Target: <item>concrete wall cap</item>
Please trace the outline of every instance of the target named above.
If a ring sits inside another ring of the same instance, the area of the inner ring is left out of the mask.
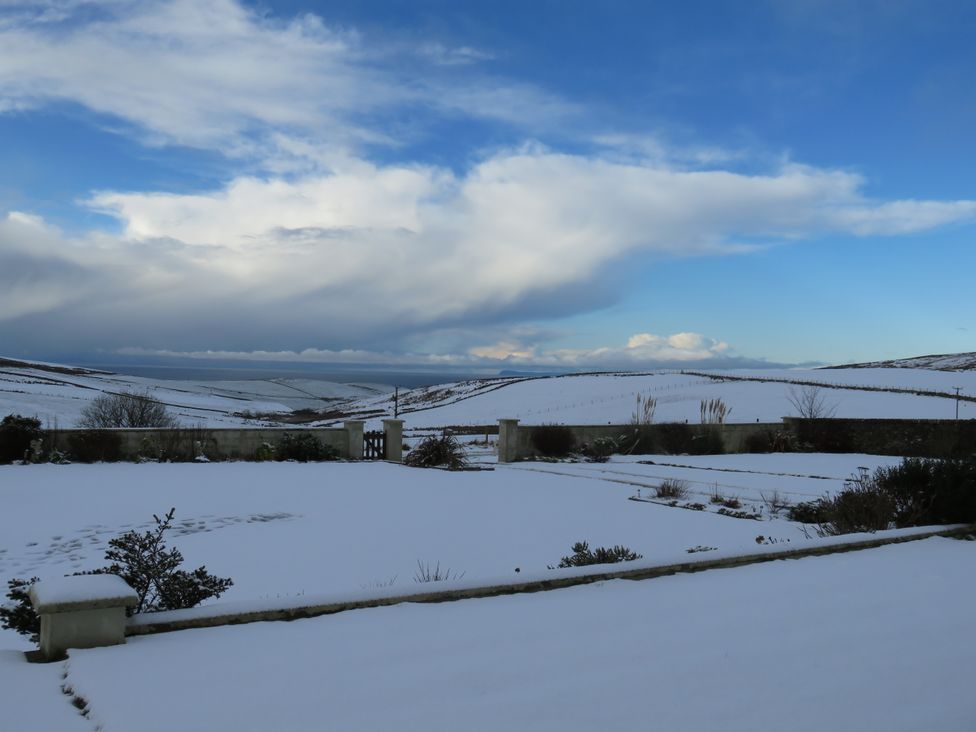
[[[138,595],[124,580],[116,575],[102,574],[100,575],[82,575],[47,579],[34,583],[30,590],[30,598],[35,610],[39,614],[50,614],[102,608],[135,606],[138,602]]]

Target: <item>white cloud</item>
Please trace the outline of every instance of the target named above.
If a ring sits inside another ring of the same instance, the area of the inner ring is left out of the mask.
[[[423,44],[420,48],[420,54],[436,64],[446,66],[463,66],[494,59],[494,55],[488,52],[468,46],[447,46],[441,43],[432,42]]]
[[[259,156],[275,152],[274,136],[313,136],[320,147],[347,148],[363,143],[390,143],[390,136],[365,119],[405,105],[523,124],[566,112],[571,106],[529,85],[482,78],[454,84],[432,75],[411,74],[407,64],[388,57],[390,49],[372,45],[357,33],[328,26],[319,16],[308,14],[281,21],[230,0],[103,0],[89,3],[27,3],[13,11],[0,8],[0,112],[66,100],[135,125],[144,142],[212,148],[234,156]],[[402,58],[422,56],[447,66],[487,59],[490,54],[470,47],[425,43],[418,49],[401,49]]]
[[[124,233],[66,236],[35,216],[13,212],[0,221],[0,332],[10,342],[159,350],[325,354],[340,360],[378,353],[375,343],[415,343],[432,331],[471,330],[462,358],[555,363],[706,359],[726,354],[727,345],[692,333],[635,335],[626,347],[556,352],[512,337],[476,339],[484,327],[567,315],[583,310],[613,284],[602,275],[616,263],[646,256],[732,255],[763,245],[839,232],[866,236],[915,232],[976,217],[976,201],[874,201],[863,194],[864,181],[853,173],[785,163],[753,175],[721,168],[742,155],[704,146],[677,147],[653,137],[607,133],[596,138],[597,153],[564,155],[537,144],[495,151],[463,170],[411,163],[379,164],[365,159],[360,142],[396,144],[395,126],[376,119],[407,106],[428,114],[477,117],[514,125],[557,126],[581,112],[573,103],[526,84],[455,68],[420,76],[398,69],[397,59],[425,57],[432,72],[489,60],[491,54],[469,46],[424,42],[407,49],[378,49],[357,32],[332,28],[313,14],[280,21],[230,0],[68,0],[13,4],[0,0],[0,112],[67,101],[127,123],[126,131],[154,144],[189,144],[259,161],[260,174],[239,174],[215,190],[196,193],[109,190],[92,193],[87,206],[116,218]]]
[[[784,241],[835,231],[854,233],[915,230],[974,216],[974,202],[874,202],[860,194],[861,179],[848,173],[792,165],[761,175],[675,169],[561,154],[534,146],[495,154],[461,175],[433,166],[371,164],[351,157],[331,175],[311,175],[293,180],[240,178],[215,191],[193,195],[105,192],[95,195],[90,205],[119,219],[123,236],[92,235],[68,241],[37,219],[13,214],[0,229],[0,257],[6,257],[5,277],[10,283],[0,320],[15,321],[27,312],[72,324],[65,337],[122,346],[241,350],[268,347],[296,350],[393,342],[436,329],[568,315],[582,307],[610,264],[632,257],[721,255],[738,252],[751,240]],[[624,354],[645,359],[707,357],[722,353],[723,345],[689,333],[666,338],[638,333]],[[472,354],[482,357],[529,356],[517,343],[501,343]],[[70,294],[23,298],[24,282],[41,292]],[[29,265],[41,256],[49,270]],[[62,287],[70,272],[72,287]]]
[[[420,366],[446,366],[479,368],[500,368],[514,366],[541,366],[570,369],[590,368],[621,369],[659,366],[670,363],[679,366],[688,362],[698,363],[712,361],[718,364],[724,359],[733,358],[728,344],[694,333],[680,333],[665,337],[642,332],[631,337],[625,347],[607,346],[585,349],[548,349],[516,339],[504,340],[488,345],[471,347],[464,353],[433,353],[374,351],[362,349],[306,349],[299,351],[181,351],[122,348],[120,354],[134,356],[159,356],[198,359],[245,360],[280,362]]]

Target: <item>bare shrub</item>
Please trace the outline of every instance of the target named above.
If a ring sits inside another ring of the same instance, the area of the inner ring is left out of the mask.
[[[789,387],[787,399],[801,418],[814,419],[832,418],[836,411],[837,405],[828,402],[824,394],[824,390],[814,385],[805,385],[799,388],[794,386]]]
[[[424,583],[459,580],[464,576],[465,572],[454,572],[449,568],[441,570],[439,560],[432,568],[431,564],[417,560],[418,569],[414,576],[415,583]]]
[[[656,493],[657,497],[661,498],[684,499],[688,493],[688,485],[685,481],[678,479],[669,479],[664,480],[660,485],[656,487]]]
[[[116,394],[104,394],[96,398],[83,409],[78,425],[83,428],[90,429],[125,428],[173,428],[177,426],[177,421],[168,411],[165,405],[147,391],[142,393],[124,392]]]

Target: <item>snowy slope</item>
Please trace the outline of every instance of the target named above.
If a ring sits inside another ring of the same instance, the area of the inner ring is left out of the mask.
[[[499,379],[465,382],[401,394],[400,413],[408,428],[493,424],[498,418],[517,418],[528,424],[556,423],[573,424],[627,423],[632,417],[638,393],[658,399],[655,421],[699,421],[701,400],[720,398],[731,408],[728,422],[774,422],[797,412],[790,402],[790,389],[807,382],[823,385],[825,400],[838,417],[909,418],[954,418],[956,404],[954,386],[962,386],[961,395],[976,395],[976,372],[953,373],[916,369],[853,369],[845,370],[780,370],[709,372],[705,375],[671,372],[574,375],[535,378]],[[349,406],[371,414],[393,414],[392,401],[386,397],[362,400]],[[976,418],[976,401],[961,401],[959,416],[963,419]]]
[[[378,393],[380,387],[300,379],[201,382],[158,380],[48,364],[17,362],[0,358],[0,416],[12,413],[38,417],[45,426],[73,427],[90,400],[106,393],[147,392],[167,405],[172,413],[184,424],[216,427],[242,426],[255,423],[235,415],[243,412],[262,413],[286,412],[297,409],[328,409],[347,399]]]
[[[909,368],[916,369],[920,368],[953,371],[959,371],[976,370],[976,351],[967,353],[947,354],[936,354],[910,358],[883,361],[869,362],[844,366],[843,368]]]

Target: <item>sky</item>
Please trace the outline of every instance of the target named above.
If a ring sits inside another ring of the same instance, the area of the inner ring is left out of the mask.
[[[976,86],[975,3],[932,0],[799,0],[659,3],[573,0],[245,2],[234,0],[0,0],[0,355],[47,360],[206,358],[313,363],[598,369],[840,363],[976,350],[976,302],[970,282],[976,267]]]

